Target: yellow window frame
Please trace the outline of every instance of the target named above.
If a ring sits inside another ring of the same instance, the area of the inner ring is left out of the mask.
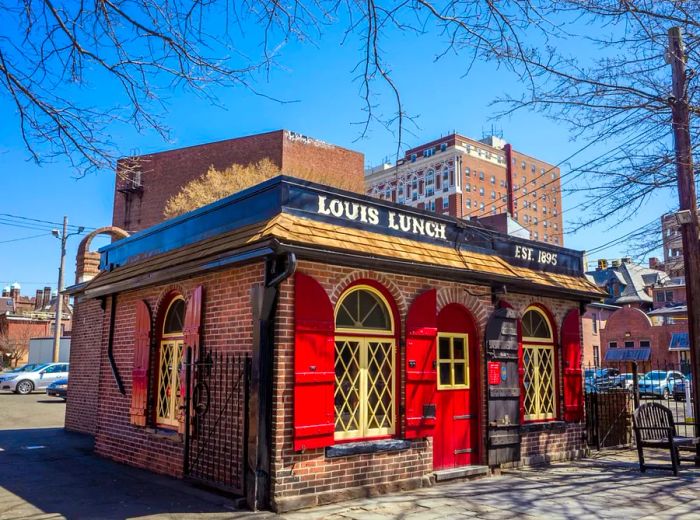
[[[554,345],[546,345],[524,344],[523,349],[523,359],[525,394],[524,406],[525,410],[524,419],[528,421],[552,419],[556,417],[557,403],[555,369],[555,356]]]
[[[391,308],[388,301],[380,291],[369,285],[356,285],[348,289],[338,300],[335,307],[334,318],[336,325],[336,331],[343,333],[361,333],[369,335],[380,335],[393,334],[395,329],[394,318]],[[370,293],[379,299],[379,302],[383,305],[389,321],[390,329],[374,329],[358,327],[341,327],[337,325],[338,314],[348,296],[358,291],[365,291]]]
[[[456,333],[439,333],[436,346],[437,374],[438,390],[461,389],[470,389],[469,364],[469,335]],[[455,384],[455,364],[464,364],[465,384]],[[449,364],[450,368],[450,384],[442,384],[440,377],[440,366],[443,364]],[[464,358],[454,358],[454,339],[462,339],[464,344]],[[450,346],[450,354],[449,358],[442,358],[440,355],[440,338],[448,339]]]
[[[356,343],[359,351],[358,356],[359,373],[356,377],[358,389],[359,409],[358,428],[350,429],[349,424],[344,425],[341,421],[338,406],[334,406],[336,431],[333,437],[337,440],[345,440],[385,436],[394,434],[396,426],[395,382],[396,374],[396,351],[394,337],[369,337],[335,336],[335,365],[338,366],[338,343]],[[373,410],[369,401],[369,396],[372,390],[371,382],[371,375],[369,369],[371,344],[381,344],[389,349],[390,374],[387,382],[383,377],[380,370],[376,377],[374,382],[383,382],[385,387]],[[378,411],[383,411],[390,422],[389,427],[370,428],[369,426]],[[345,393],[341,387],[341,383],[336,370],[334,397],[341,396],[346,404],[350,392]],[[386,392],[389,396],[389,404],[387,408],[383,407],[381,398]]]
[[[163,316],[163,323],[161,333],[162,339],[159,345],[158,370],[158,380],[156,390],[156,423],[161,425],[178,426],[179,422],[178,418],[180,385],[180,366],[182,359],[184,345],[183,330],[171,333],[165,333],[165,328],[170,310],[176,302],[184,301],[183,296],[176,296],[169,304]],[[169,387],[169,395],[162,396],[164,383]]]
[[[164,340],[160,342],[159,361],[159,373],[157,391],[157,396],[156,419],[157,423],[170,426],[177,426],[179,422],[177,415],[179,404],[180,380],[180,364],[182,359],[183,345],[183,341],[181,340]],[[165,384],[166,388],[162,388]]]

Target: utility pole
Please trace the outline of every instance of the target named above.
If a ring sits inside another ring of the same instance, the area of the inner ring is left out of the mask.
[[[672,67],[672,115],[679,202],[679,210],[677,217],[682,235],[687,301],[689,341],[692,377],[693,404],[695,431],[695,436],[700,438],[700,253],[699,224],[689,126],[689,106],[687,92],[686,57],[680,27],[671,27],[668,32],[669,45],[667,57]],[[700,466],[700,445],[696,454],[695,466]]]
[[[62,294],[64,279],[64,265],[66,249],[67,231],[67,216],[64,215],[62,233],[59,238],[56,230],[53,230],[53,234],[61,240],[61,246],[60,261],[58,283],[56,307],[54,336],[53,355],[53,362],[55,363],[59,361],[60,344],[61,334],[61,326],[63,306],[63,298]]]
[[[61,240],[61,249],[59,271],[57,295],[54,336],[53,353],[53,362],[55,363],[59,361],[62,316],[63,310],[63,297],[62,292],[64,288],[64,269],[66,249],[66,242],[68,237],[72,235],[81,233],[84,229],[82,226],[78,228],[78,232],[69,234],[67,233],[68,221],[67,216],[64,216],[63,221],[62,234],[56,229],[52,230],[53,235]]]

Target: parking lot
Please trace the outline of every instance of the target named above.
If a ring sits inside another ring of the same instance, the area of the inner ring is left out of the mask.
[[[64,424],[65,403],[62,399],[48,396],[44,393],[36,392],[26,395],[19,395],[6,391],[0,391],[0,430],[38,428],[62,428]]]

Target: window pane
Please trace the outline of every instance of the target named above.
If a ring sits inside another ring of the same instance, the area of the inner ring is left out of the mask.
[[[440,360],[447,360],[451,359],[450,346],[450,339],[447,337],[439,337],[439,352],[438,356]]]
[[[464,339],[460,337],[454,337],[453,340],[453,358],[456,360],[461,360],[466,359],[465,350]]]
[[[176,299],[171,305],[168,310],[167,316],[166,316],[163,330],[164,334],[168,334],[181,333],[183,329],[185,306],[185,302],[181,299]]]
[[[367,429],[391,428],[393,420],[393,386],[392,353],[391,342],[369,342],[367,355],[368,365],[367,393],[368,407],[367,415],[368,419]]]
[[[553,337],[548,324],[544,317],[541,313],[534,310],[530,310],[525,313],[522,320],[522,335],[525,337],[549,339]]]
[[[385,304],[378,296],[371,292],[363,289],[358,289],[346,295],[340,303],[337,314],[336,321],[336,327],[359,329],[391,330],[391,322],[389,314]]]
[[[360,429],[360,344],[356,341],[336,341],[335,370],[335,431],[343,432],[356,431]]]
[[[454,363],[454,385],[466,385],[466,371],[464,363]]]
[[[451,379],[451,363],[440,363],[439,370],[439,384],[442,386],[448,386],[452,384]]]

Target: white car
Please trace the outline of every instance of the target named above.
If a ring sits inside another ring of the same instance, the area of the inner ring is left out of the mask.
[[[38,366],[30,371],[10,372],[0,375],[0,390],[9,390],[19,394],[28,394],[35,390],[45,390],[50,384],[59,379],[64,379],[68,377],[69,367],[69,363],[51,363]]]

